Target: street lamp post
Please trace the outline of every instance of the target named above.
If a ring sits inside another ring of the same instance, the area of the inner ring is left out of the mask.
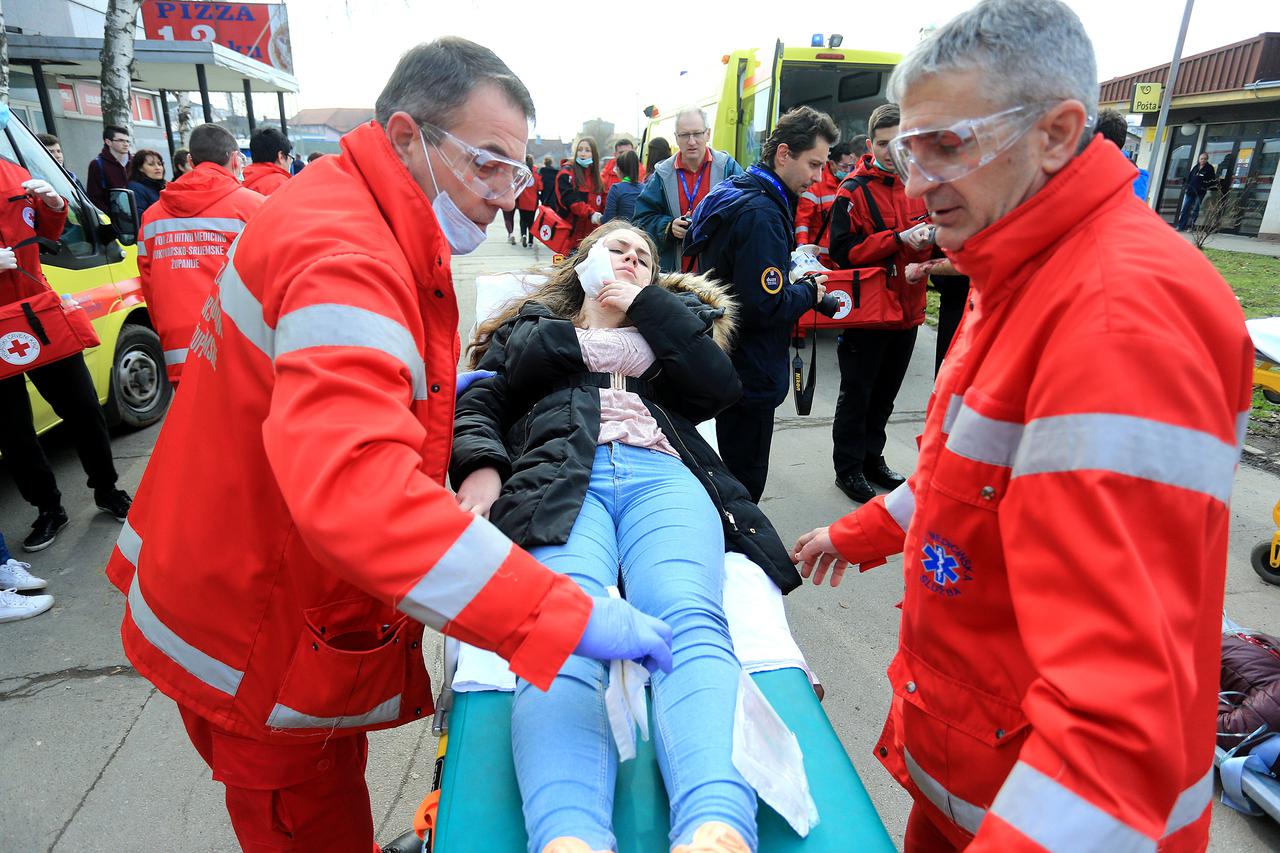
[[[1158,206],[1158,201],[1163,185],[1163,173],[1165,157],[1164,132],[1177,78],[1184,42],[1193,8],[1194,0],[1186,0],[1184,13],[1161,103],[1152,150],[1149,171],[1151,177],[1148,204],[1155,210]]]

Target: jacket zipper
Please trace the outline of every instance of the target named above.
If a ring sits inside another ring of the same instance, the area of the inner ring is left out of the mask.
[[[717,509],[728,522],[735,533],[741,533],[733,514],[726,509],[724,500],[714,481],[712,472],[708,470],[708,482],[717,499]],[[662,407],[650,400],[646,405],[650,405],[662,414],[667,423],[670,432],[674,434],[678,442],[688,458],[696,463],[695,459],[679,434],[669,416]]]

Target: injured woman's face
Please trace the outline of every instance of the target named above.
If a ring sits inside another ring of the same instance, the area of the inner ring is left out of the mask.
[[[608,234],[602,241],[609,252],[615,279],[638,285],[642,287],[652,283],[654,276],[654,263],[647,241],[640,235],[630,229],[618,229]]]

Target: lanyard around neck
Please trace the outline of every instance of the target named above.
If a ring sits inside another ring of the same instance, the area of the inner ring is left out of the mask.
[[[784,200],[788,200],[788,194],[778,178],[758,166],[753,165],[747,170],[752,174],[762,178],[766,180],[776,188]]]
[[[685,177],[687,171],[682,168],[677,170],[677,177],[684,195],[686,206],[689,212],[691,212],[705,176],[709,170],[710,163],[709,159],[704,159],[703,164],[698,168],[697,177],[692,193],[690,193]]]

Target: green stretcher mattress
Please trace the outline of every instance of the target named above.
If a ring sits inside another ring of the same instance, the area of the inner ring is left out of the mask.
[[[448,742],[441,776],[440,797],[433,853],[524,853],[527,843],[510,746],[511,693],[498,691],[455,693],[448,717]],[[759,804],[759,850],[763,853],[816,853],[896,851],[859,778],[802,669],[790,668],[756,674],[752,677],[800,742],[811,791],[821,820],[803,840],[771,808]],[[668,853],[669,809],[652,742],[637,742],[637,758],[620,764],[614,814],[614,829],[621,853]]]

